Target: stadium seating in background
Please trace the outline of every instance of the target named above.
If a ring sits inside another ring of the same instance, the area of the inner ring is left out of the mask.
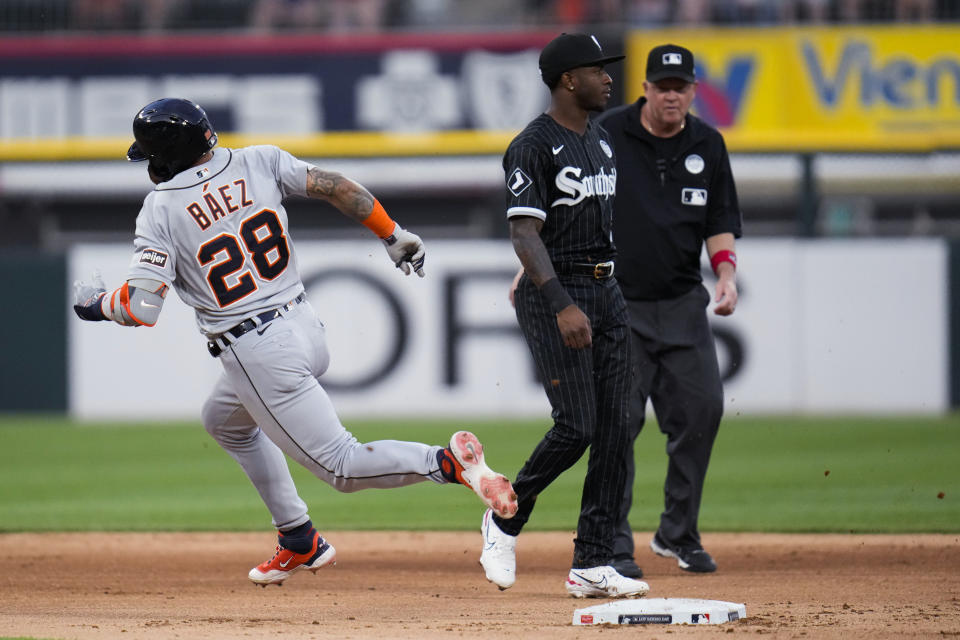
[[[817,23],[957,21],[960,17],[960,2],[953,0],[482,0],[265,0],[4,0],[0,5],[0,32],[17,33],[60,31],[132,31],[315,30],[327,32],[377,32],[387,30],[522,28],[534,25],[563,29],[586,28],[593,26],[635,27]]]

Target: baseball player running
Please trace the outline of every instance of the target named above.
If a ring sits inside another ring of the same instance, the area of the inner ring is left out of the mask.
[[[486,466],[482,444],[468,431],[454,433],[447,447],[390,440],[362,444],[344,428],[318,379],[330,363],[324,328],[305,296],[282,199],[293,194],[327,201],[349,217],[365,225],[382,240],[389,257],[403,273],[424,276],[425,249],[420,238],[392,221],[378,201],[362,186],[337,173],[321,170],[272,145],[216,149],[217,136],[203,108],[188,100],[167,98],[147,104],[132,122],[135,139],[127,154],[128,161],[148,160],[148,174],[157,187],[145,199],[137,219],[133,258],[126,282],[108,293],[96,275],[93,284],[75,282],[75,313],[86,321],[110,320],[125,326],[154,326],[171,286],[194,311],[212,357],[219,358],[224,370],[202,408],[202,421],[209,434],[240,464],[266,504],[279,535],[275,556],[250,570],[249,579],[262,586],[281,583],[299,569],[315,570],[335,562],[335,548],[316,531],[294,484],[284,453],[339,491],[399,487],[427,480],[465,485],[502,518],[511,518],[518,508],[510,480]]]

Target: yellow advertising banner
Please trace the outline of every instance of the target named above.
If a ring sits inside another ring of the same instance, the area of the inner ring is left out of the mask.
[[[927,151],[960,148],[960,26],[920,25],[749,29],[717,29],[633,31],[627,39],[626,88],[628,102],[643,94],[643,80],[648,51],[659,44],[672,43],[687,47],[694,53],[698,83],[693,112],[723,131],[729,147],[738,151]]]

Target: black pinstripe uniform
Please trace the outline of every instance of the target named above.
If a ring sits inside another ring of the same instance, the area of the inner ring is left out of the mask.
[[[553,309],[530,278],[523,275],[514,294],[518,320],[534,359],[552,407],[553,426],[537,446],[513,483],[520,503],[517,515],[510,520],[494,519],[499,529],[516,536],[529,518],[537,496],[565,470],[579,460],[589,445],[590,451],[572,567],[579,568],[609,565],[612,557],[613,534],[625,484],[625,467],[628,454],[628,397],[630,386],[630,350],[625,301],[614,277],[586,266],[613,260],[615,253],[612,237],[612,206],[616,188],[616,171],[613,150],[604,130],[591,122],[582,136],[558,124],[544,113],[529,124],[509,145],[503,160],[506,177],[508,217],[531,216],[544,221],[540,235],[562,285],[592,324],[592,346],[581,350],[564,346]]]

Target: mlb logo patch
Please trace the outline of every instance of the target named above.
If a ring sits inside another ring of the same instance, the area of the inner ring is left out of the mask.
[[[662,59],[662,63],[665,65],[682,65],[682,55],[677,52],[671,52],[663,54]]]
[[[520,168],[516,168],[510,175],[507,181],[507,185],[509,190],[514,196],[518,196],[529,187],[532,181]]]
[[[682,191],[681,203],[685,205],[698,206],[706,206],[707,202],[707,190],[705,189],[684,188]]]
[[[210,172],[209,168],[205,167],[195,172],[197,173],[196,174],[197,178],[201,178],[201,179],[208,175]]]

